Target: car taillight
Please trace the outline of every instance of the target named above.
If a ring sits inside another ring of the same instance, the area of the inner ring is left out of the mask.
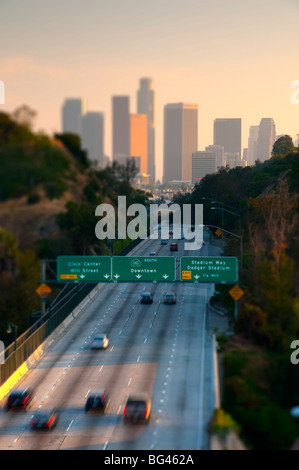
[[[101,402],[103,402],[105,397],[105,394],[103,394],[101,398]]]
[[[147,418],[149,413],[149,405],[146,406],[145,414],[145,418]]]
[[[29,399],[30,397],[31,396],[27,396],[23,401],[22,404],[25,405]]]
[[[125,415],[127,410],[127,406],[126,404],[123,414],[124,417]]]
[[[48,429],[51,425],[54,419],[53,415],[49,420],[47,424]]]

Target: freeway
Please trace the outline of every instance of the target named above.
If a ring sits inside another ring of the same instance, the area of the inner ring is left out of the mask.
[[[213,350],[212,336],[207,334],[206,321],[207,303],[214,287],[210,284],[158,283],[132,283],[103,283],[97,295],[60,339],[56,341],[19,383],[18,387],[31,387],[35,393],[34,405],[27,411],[4,411],[5,399],[0,403],[0,450],[25,450],[68,449],[110,450],[147,449],[188,450],[209,448],[207,425],[214,407]],[[127,395],[137,392],[148,392],[152,397],[152,413],[148,424],[126,424],[122,418]],[[29,423],[32,416],[36,410],[47,410],[57,408],[60,412],[58,424],[52,431],[31,430]],[[177,256],[177,261],[184,255],[183,240],[178,240],[179,251],[169,252],[170,238],[167,245],[160,245],[160,240],[147,240],[141,243],[136,255],[147,256],[154,250],[158,256]],[[84,407],[88,394],[92,391],[103,389],[109,393],[111,400],[106,414],[86,413]],[[90,344],[94,335],[100,332],[106,333],[110,343],[106,350],[91,350]],[[211,256],[217,254],[207,242],[199,252],[188,252],[188,256],[193,255]],[[169,306],[163,303],[164,293],[174,291],[177,297],[177,303]],[[140,294],[150,289],[153,294],[153,304],[140,304]]]

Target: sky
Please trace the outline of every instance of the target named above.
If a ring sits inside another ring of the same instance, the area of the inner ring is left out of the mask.
[[[136,113],[136,95],[141,77],[151,77],[155,93],[156,159],[157,177],[162,181],[163,161],[163,113],[165,104],[181,102],[198,104],[198,151],[213,143],[213,123],[215,118],[242,118],[242,148],[247,147],[250,125],[258,125],[262,117],[271,117],[275,120],[277,134],[288,134],[295,140],[299,131],[299,105],[291,101],[292,82],[299,79],[298,49],[299,39],[299,0],[108,0],[0,0],[0,80],[5,84],[5,103],[0,105],[0,111],[11,112],[23,103],[38,111],[34,130],[41,130],[50,135],[61,131],[61,107],[66,98],[79,97],[86,100],[88,111],[104,112],[105,122],[105,153],[110,156],[112,144],[111,127],[111,105],[112,95],[130,95],[130,113]]]

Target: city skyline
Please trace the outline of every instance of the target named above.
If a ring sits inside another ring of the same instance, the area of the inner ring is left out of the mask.
[[[298,130],[299,105],[291,101],[291,83],[299,78],[295,63],[297,52],[296,38],[298,5],[294,1],[266,0],[246,2],[213,0],[209,2],[198,0],[151,2],[150,10],[144,2],[131,0],[125,5],[117,1],[110,4],[88,0],[84,3],[74,0],[70,11],[68,2],[61,3],[55,0],[49,4],[28,0],[25,4],[5,1],[1,2],[1,16],[6,19],[1,26],[0,39],[3,46],[0,58],[0,80],[5,84],[5,103],[1,105],[0,110],[10,112],[25,103],[37,112],[35,130],[43,130],[50,135],[61,131],[60,107],[67,96],[78,96],[87,101],[87,109],[103,113],[105,122],[105,154],[112,157],[111,100],[112,95],[130,95],[132,113],[137,111],[137,93],[140,77],[151,77],[155,95],[156,177],[161,180],[163,172],[163,110],[166,103],[191,102],[198,104],[198,151],[213,144],[213,121],[217,118],[242,118],[242,150],[247,147],[250,127],[259,124],[262,118],[271,117],[275,122],[277,135],[288,134],[295,140]]]

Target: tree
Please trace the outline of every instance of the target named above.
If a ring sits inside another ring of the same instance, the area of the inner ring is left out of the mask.
[[[285,135],[281,137],[274,143],[271,155],[274,156],[284,156],[293,151],[294,150],[294,146],[292,138],[288,135]]]
[[[5,333],[8,320],[18,325],[18,333],[22,333],[28,326],[28,316],[39,307],[39,298],[35,291],[38,286],[40,278],[40,265],[35,253],[31,250],[21,251],[18,247],[18,240],[16,236],[10,232],[5,230],[0,227],[0,309],[1,313],[0,324],[0,336],[6,340]]]

